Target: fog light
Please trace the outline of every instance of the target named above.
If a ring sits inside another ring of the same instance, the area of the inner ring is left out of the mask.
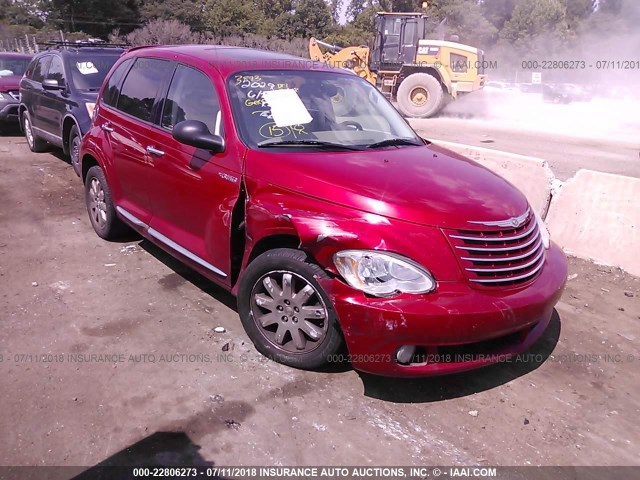
[[[411,345],[403,345],[398,351],[396,357],[398,363],[403,364],[409,364],[412,357],[413,357],[416,347]]]

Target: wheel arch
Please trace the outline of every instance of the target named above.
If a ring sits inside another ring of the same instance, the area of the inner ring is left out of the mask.
[[[65,155],[68,155],[70,146],[69,143],[69,135],[73,126],[76,126],[81,136],[82,136],[82,132],[78,123],[76,119],[71,115],[66,115],[63,120],[62,131],[62,135],[63,151]]]

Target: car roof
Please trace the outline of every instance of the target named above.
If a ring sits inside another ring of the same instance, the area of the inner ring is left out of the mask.
[[[224,78],[236,72],[252,70],[331,70],[343,74],[352,75],[352,72],[341,68],[332,68],[321,62],[293,55],[244,47],[215,45],[202,45],[177,45],[134,47],[127,51],[135,56],[150,53],[154,56],[186,61],[190,58],[208,63],[217,69]]]
[[[3,57],[30,59],[34,56],[33,55],[25,53],[17,52],[0,52],[0,56]]]

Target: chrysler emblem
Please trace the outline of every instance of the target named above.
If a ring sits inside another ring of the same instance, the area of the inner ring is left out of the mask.
[[[529,217],[530,213],[529,208],[526,212],[519,216],[510,218],[505,220],[491,221],[468,221],[468,223],[483,225],[493,227],[500,227],[507,228],[509,227],[516,228],[523,224]]]

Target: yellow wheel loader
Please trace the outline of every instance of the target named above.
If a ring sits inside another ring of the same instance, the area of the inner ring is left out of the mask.
[[[478,48],[451,41],[424,39],[427,35],[427,17],[421,13],[392,13],[378,12],[375,19],[376,36],[372,48],[362,46],[342,48],[311,38],[309,44],[309,52],[311,60],[324,62],[333,67],[348,68],[378,87],[391,100],[395,100],[401,113],[407,117],[427,118],[436,114],[450,101],[482,88],[486,80],[484,52]]]

